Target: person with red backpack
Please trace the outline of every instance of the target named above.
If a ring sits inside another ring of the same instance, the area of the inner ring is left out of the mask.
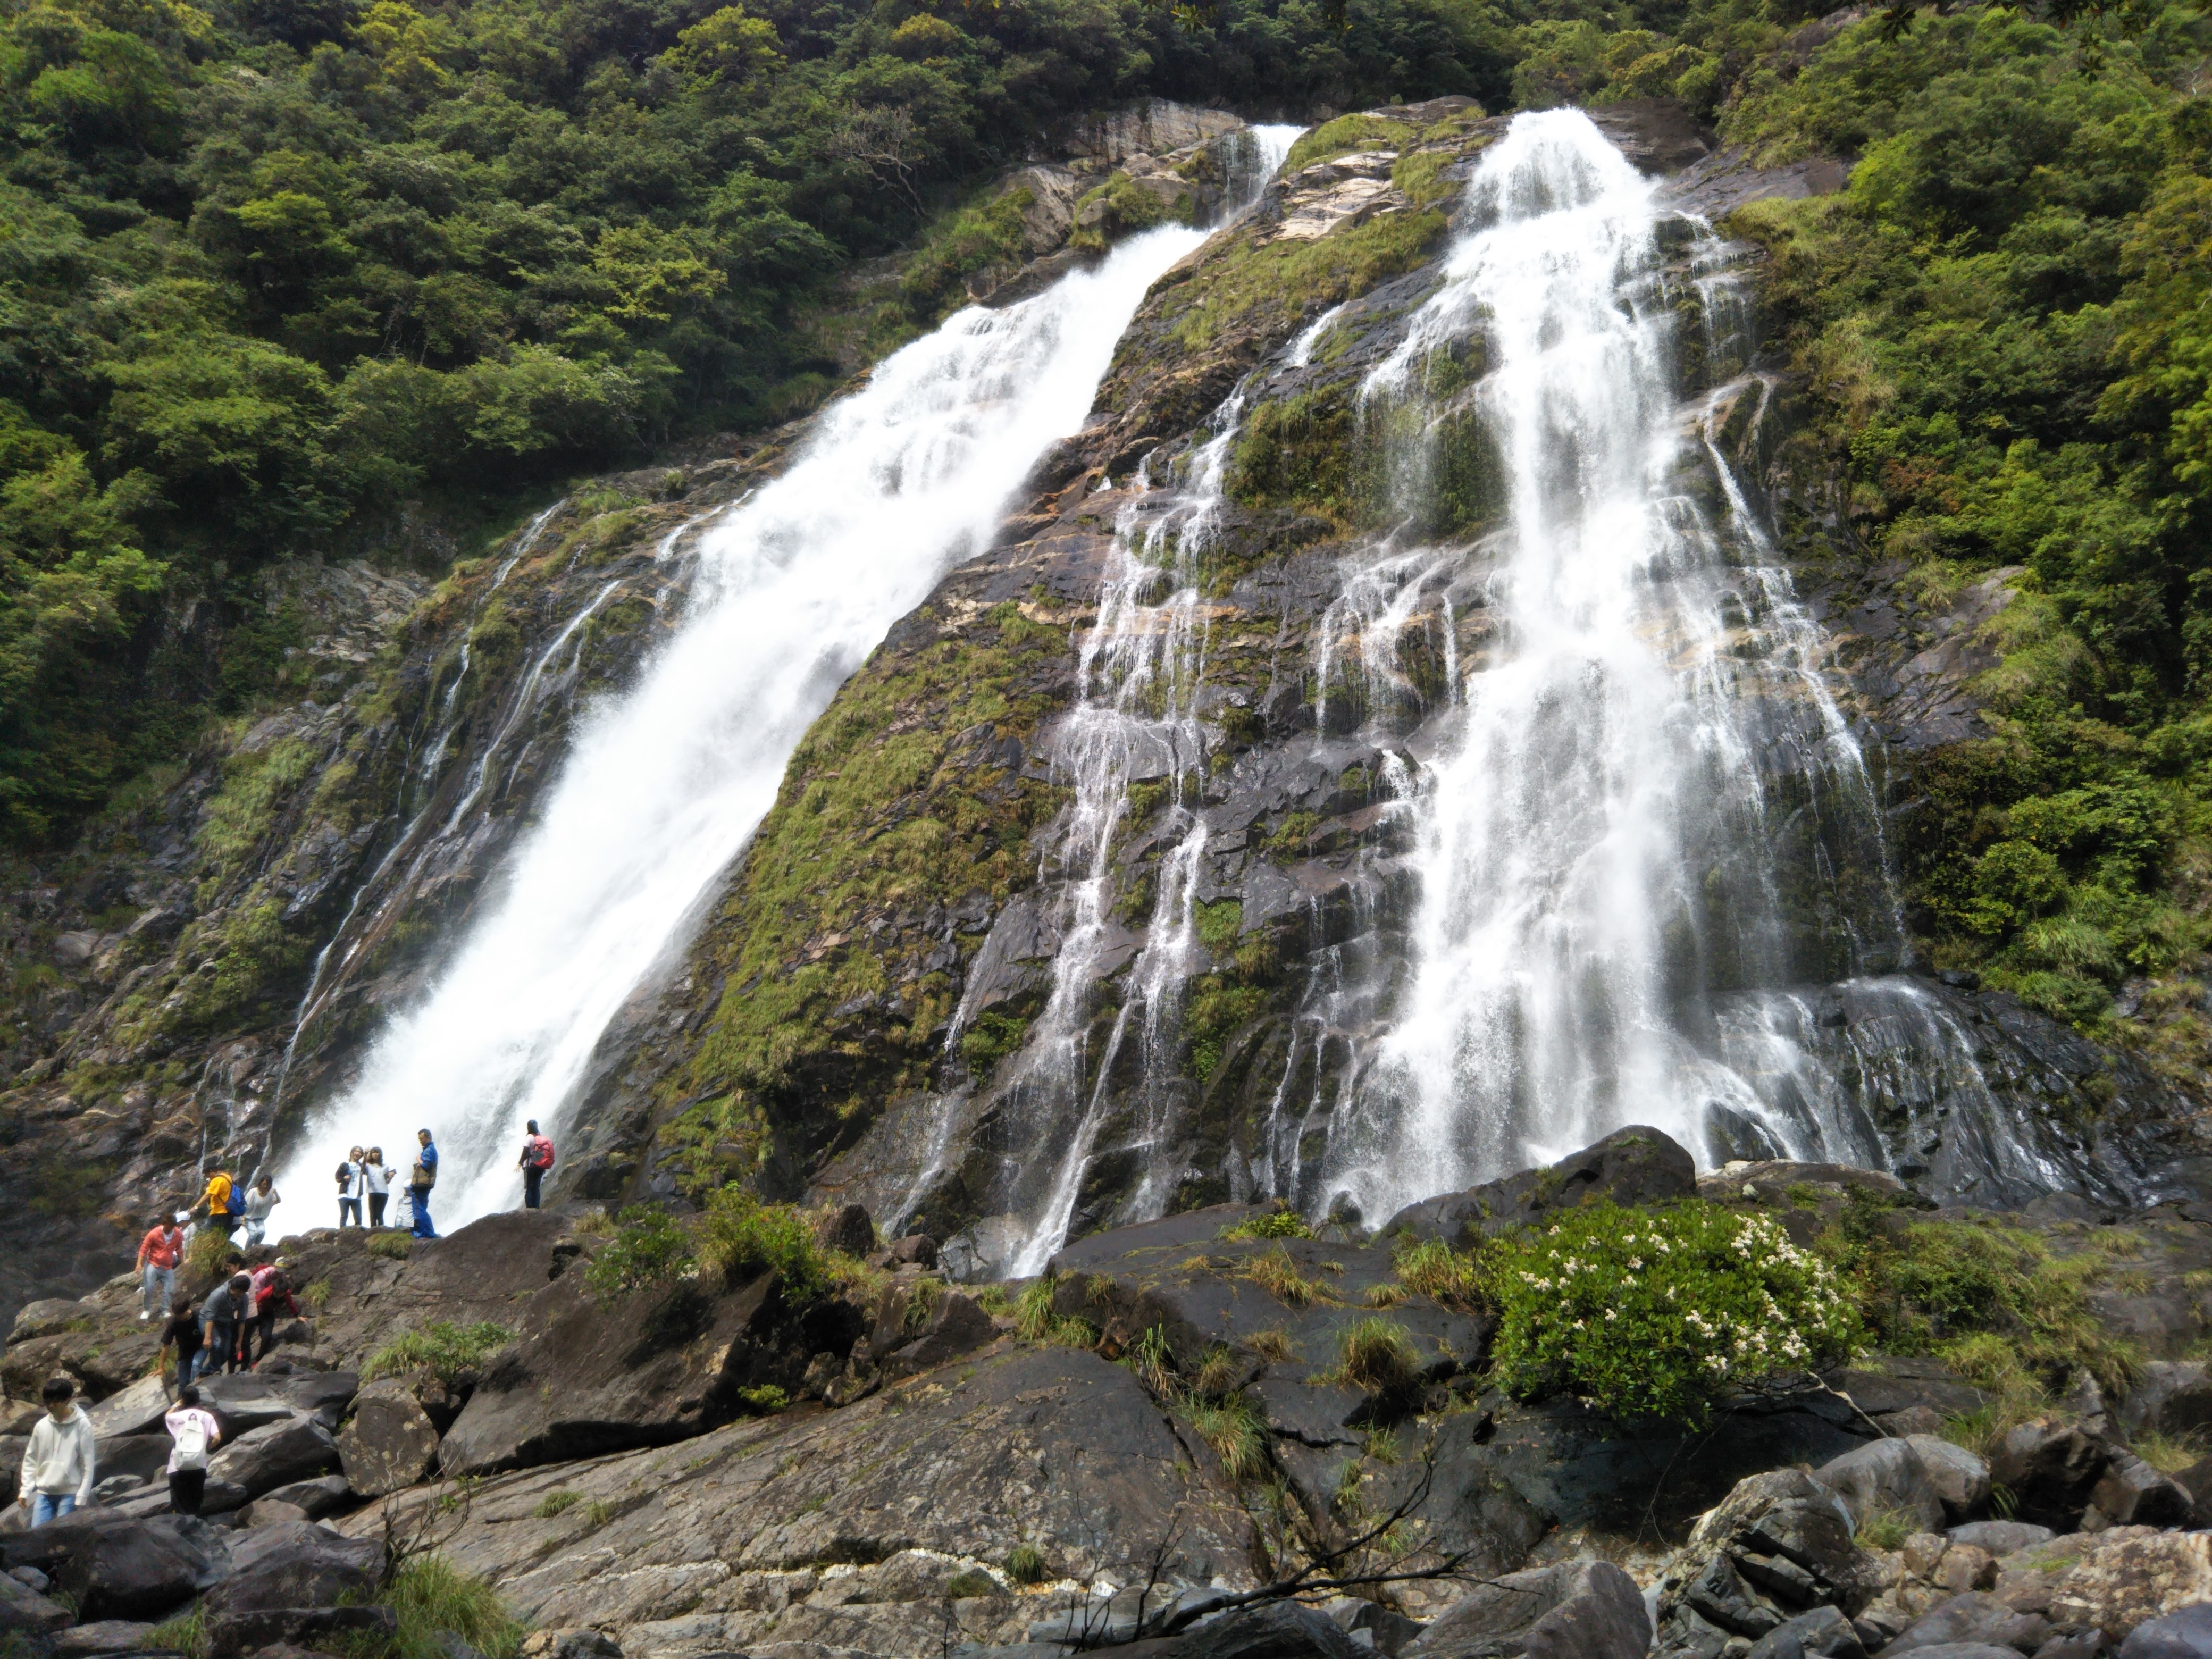
[[[553,1167],[556,1155],[553,1142],[540,1133],[537,1121],[532,1120],[526,1123],[526,1140],[517,1167],[523,1172],[525,1186],[524,1208],[534,1209],[541,1207],[541,1187],[544,1177]]]

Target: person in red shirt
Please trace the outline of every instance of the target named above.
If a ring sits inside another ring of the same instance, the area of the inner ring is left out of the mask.
[[[240,1321],[239,1340],[241,1361],[247,1365],[268,1355],[276,1319],[281,1312],[298,1318],[301,1312],[291,1288],[289,1273],[293,1263],[289,1257],[282,1257],[252,1270],[249,1290],[252,1322]],[[253,1337],[258,1334],[258,1353],[253,1352]]]
[[[184,1235],[176,1220],[158,1217],[140,1243],[137,1261],[143,1276],[140,1321],[148,1321],[156,1310],[166,1310],[173,1294],[175,1276],[184,1249]]]

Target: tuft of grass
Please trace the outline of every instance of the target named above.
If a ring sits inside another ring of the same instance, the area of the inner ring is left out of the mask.
[[[449,1385],[457,1382],[462,1373],[480,1369],[485,1360],[513,1340],[513,1333],[507,1327],[486,1321],[465,1325],[438,1321],[419,1331],[406,1332],[374,1352],[360,1370],[362,1382],[417,1369],[428,1369]]]
[[[1266,1425],[1255,1403],[1242,1394],[1218,1401],[1187,1395],[1183,1407],[1193,1428],[1209,1443],[1231,1480],[1241,1481],[1259,1473],[1266,1462]]]
[[[1394,1266],[1399,1280],[1412,1293],[1425,1296],[1443,1305],[1462,1312],[1476,1310],[1482,1304],[1481,1272],[1475,1255],[1456,1251],[1440,1239],[1404,1244],[1395,1253]]]
[[[154,1650],[180,1653],[187,1659],[206,1659],[206,1640],[204,1614],[200,1603],[196,1600],[186,1612],[155,1626],[148,1635],[148,1643]]]
[[[1296,1307],[1332,1300],[1322,1282],[1303,1276],[1286,1250],[1279,1246],[1245,1262],[1243,1275],[1286,1304]]]
[[[1286,1205],[1279,1205],[1275,1208],[1218,1230],[1215,1237],[1221,1242],[1312,1238],[1316,1234],[1303,1217]]]
[[[380,1230],[372,1233],[365,1246],[368,1254],[381,1259],[402,1261],[408,1260],[411,1252],[412,1241],[410,1235],[393,1230]]]
[[[2134,1436],[2132,1443],[2136,1454],[2161,1473],[2169,1475],[2179,1474],[2205,1457],[2208,1449],[2206,1437],[2197,1431],[2174,1434],[2148,1429]]]
[[[1370,1461],[1382,1465],[1395,1465],[1402,1456],[1401,1443],[1396,1431],[1387,1426],[1367,1429],[1362,1437],[1364,1454]]]
[[[377,1645],[374,1659],[446,1659],[440,1636],[450,1632],[489,1659],[516,1659],[526,1630],[489,1584],[434,1553],[410,1557],[397,1571],[379,1598],[398,1616],[397,1637]]]
[[[313,1281],[307,1285],[301,1293],[300,1299],[311,1313],[319,1315],[326,1308],[333,1287],[328,1276]]]
[[[1227,1348],[1216,1347],[1206,1354],[1191,1383],[1192,1391],[1206,1399],[1225,1398],[1236,1389],[1243,1368],[1238,1364],[1234,1355]]]
[[[642,1205],[629,1206],[621,1212],[614,1238],[592,1258],[586,1272],[586,1282],[597,1299],[609,1304],[636,1292],[672,1285],[691,1273],[696,1262],[690,1235],[665,1211]]]
[[[548,1493],[533,1510],[532,1514],[538,1518],[555,1518],[568,1509],[583,1501],[583,1493],[571,1489],[560,1489]]]
[[[1291,1338],[1285,1328],[1276,1327],[1254,1333],[1246,1339],[1246,1346],[1262,1358],[1275,1362],[1287,1362],[1294,1358],[1296,1351]]]
[[[1386,1281],[1370,1287],[1363,1298],[1364,1305],[1373,1308],[1387,1310],[1399,1305],[1410,1298],[1414,1293],[1401,1283]]]
[[[2146,1253],[2147,1243],[2140,1233],[2126,1228],[2110,1227],[2097,1229],[2089,1234],[2087,1242],[2091,1248],[2115,1259],[2131,1260],[2139,1258]]]
[[[224,1262],[234,1248],[230,1240],[217,1230],[210,1229],[196,1233],[187,1249],[184,1262],[187,1276],[212,1285],[221,1275]]]
[[[1042,1582],[1047,1576],[1047,1565],[1042,1553],[1034,1545],[1024,1543],[1016,1546],[1009,1554],[1006,1564],[1008,1575],[1019,1583],[1034,1584]]]
[[[988,1574],[973,1568],[958,1573],[945,1583],[943,1593],[945,1599],[952,1600],[998,1595],[1003,1593],[998,1583]]]
[[[613,1507],[605,1500],[592,1500],[585,1505],[584,1511],[586,1519],[593,1528],[601,1528],[609,1523],[615,1516]]]
[[[994,1316],[1010,1316],[1014,1310],[1014,1304],[1006,1286],[1001,1284],[993,1284],[981,1286],[972,1292],[973,1299],[984,1312]]]
[[[1047,1273],[1024,1287],[1016,1300],[1015,1310],[1018,1333],[1027,1340],[1083,1348],[1096,1347],[1100,1334],[1096,1327],[1083,1318],[1057,1315],[1053,1305],[1058,1281]]]
[[[1919,1529],[1917,1520],[1900,1509],[1886,1508],[1871,1513],[1859,1528],[1858,1538],[1862,1544],[1887,1551],[1901,1549],[1906,1539]]]
[[[737,1397],[739,1403],[750,1414],[769,1415],[780,1413],[789,1407],[790,1401],[786,1390],[775,1384],[763,1384],[738,1390]]]
[[[823,1249],[805,1214],[793,1206],[765,1203],[732,1183],[711,1194],[699,1229],[698,1262],[702,1273],[730,1284],[744,1283],[768,1271],[776,1273],[784,1300],[794,1308],[807,1305],[828,1295],[857,1262]]]
[[[1383,1318],[1369,1317],[1346,1327],[1340,1335],[1340,1374],[1348,1384],[1378,1398],[1404,1398],[1417,1388],[1422,1369],[1412,1340],[1401,1326]]]
[[[590,1211],[575,1221],[571,1231],[580,1237],[605,1237],[613,1236],[617,1230],[617,1224],[612,1215],[604,1209]]]

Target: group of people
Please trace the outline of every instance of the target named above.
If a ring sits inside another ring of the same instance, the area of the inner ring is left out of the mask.
[[[238,1249],[228,1250],[217,1285],[198,1304],[174,1291],[178,1274],[196,1236],[212,1230],[229,1243],[243,1226],[248,1248],[264,1243],[271,1212],[282,1200],[267,1174],[242,1185],[212,1159],[203,1166],[205,1190],[191,1209],[152,1218],[136,1258],[142,1278],[141,1322],[167,1311],[161,1331],[163,1370],[173,1365],[178,1396],[163,1419],[173,1443],[167,1470],[173,1509],[182,1514],[199,1513],[211,1455],[222,1438],[219,1417],[203,1405],[197,1381],[213,1373],[248,1370],[270,1352],[279,1317],[301,1315],[290,1276],[295,1263],[287,1255],[251,1267]],[[33,1527],[44,1526],[91,1502],[96,1477],[95,1435],[70,1377],[58,1375],[41,1389],[42,1415],[30,1434],[19,1478],[18,1496]],[[397,1170],[385,1164],[382,1148],[354,1146],[337,1171],[340,1227],[382,1228]],[[435,1239],[429,1202],[440,1158],[431,1130],[423,1128],[406,1187],[414,1237]],[[524,1207],[540,1208],[543,1181],[556,1163],[554,1145],[532,1120],[516,1168],[524,1175]]]
[[[46,1413],[32,1428],[19,1474],[18,1498],[33,1528],[43,1527],[92,1502],[97,1468],[94,1427],[76,1397],[76,1385],[67,1376],[57,1376],[42,1386],[41,1402]],[[202,1404],[198,1389],[187,1382],[163,1418],[173,1444],[166,1469],[173,1510],[197,1516],[201,1509],[211,1455],[223,1438],[219,1419]]]

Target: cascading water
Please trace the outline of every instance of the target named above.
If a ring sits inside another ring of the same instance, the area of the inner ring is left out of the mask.
[[[1626,1121],[1649,1121],[1705,1152],[1714,994],[1865,964],[1863,936],[1823,940],[1830,962],[1814,961],[1786,889],[1818,875],[1775,857],[1784,806],[1858,841],[1849,862],[1880,872],[1879,819],[1856,744],[1813,663],[1811,633],[1709,433],[1713,404],[1692,421],[1704,454],[1692,453],[1677,394],[1674,328],[1654,190],[1578,112],[1518,118],[1472,179],[1444,283],[1365,388],[1371,404],[1413,413],[1389,472],[1412,519],[1431,483],[1436,422],[1423,404],[1425,365],[1456,341],[1478,337],[1486,362],[1474,404],[1492,460],[1501,532],[1474,549],[1448,552],[1453,585],[1487,611],[1486,644],[1430,738],[1436,757],[1413,793],[1420,899],[1411,929],[1413,975],[1331,1145],[1327,1182],[1372,1214],[1455,1184],[1561,1154]],[[1723,486],[1723,511],[1711,511],[1692,464],[1708,459]],[[1899,952],[1893,908],[1875,919],[1888,966]]]
[[[408,1148],[415,1127],[431,1127],[442,1150],[439,1222],[449,1225],[512,1202],[520,1183],[511,1167],[525,1119],[558,1123],[610,1019],[686,937],[701,902],[772,804],[787,757],[840,684],[950,568],[988,544],[1006,502],[1046,447],[1080,427],[1121,332],[1152,281],[1203,240],[1202,232],[1165,227],[1124,242],[1096,270],[1070,275],[1042,295],[1000,311],[969,310],[881,364],[866,389],[827,410],[792,468],[700,533],[686,617],[634,685],[582,723],[537,825],[508,854],[493,898],[419,1005],[390,1023],[349,1091],[314,1114],[279,1174],[282,1187],[314,1192],[351,1143]]]

